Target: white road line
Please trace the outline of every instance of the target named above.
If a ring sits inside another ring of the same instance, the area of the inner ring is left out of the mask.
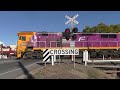
[[[4,73],[1,73],[0,76],[11,72],[16,71],[21,69],[22,68],[18,68]],[[27,67],[31,66],[37,63],[35,63],[31,64],[24,67]]]
[[[0,61],[0,64],[2,64],[14,62],[19,62],[17,61]]]

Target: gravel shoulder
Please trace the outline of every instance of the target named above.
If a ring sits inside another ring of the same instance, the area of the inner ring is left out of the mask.
[[[52,64],[47,64],[47,65],[42,67],[41,69],[41,67],[34,70],[35,71],[30,72],[32,76],[36,79],[115,79],[115,77],[109,75],[104,73],[103,71],[87,66],[86,67],[83,65],[76,63],[75,69],[72,63],[71,64],[69,63],[61,63],[60,65],[57,63],[56,62],[54,66],[50,65]],[[19,76],[21,77],[17,78],[18,79],[28,79],[24,76]]]

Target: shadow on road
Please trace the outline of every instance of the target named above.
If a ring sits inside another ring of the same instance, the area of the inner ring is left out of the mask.
[[[27,79],[35,79],[24,66],[22,63],[23,62],[18,62],[19,65],[22,70],[27,77]]]

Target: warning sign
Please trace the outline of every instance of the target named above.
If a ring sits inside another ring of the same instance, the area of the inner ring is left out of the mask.
[[[49,53],[51,55],[79,55],[79,50],[77,49],[52,49],[54,50],[50,50]]]

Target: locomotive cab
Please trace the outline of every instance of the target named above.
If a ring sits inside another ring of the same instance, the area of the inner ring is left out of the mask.
[[[32,36],[36,33],[34,32],[22,31],[24,32],[19,32],[18,35],[17,48],[16,50],[17,54],[17,58],[22,58],[23,55],[27,47],[27,44]]]

